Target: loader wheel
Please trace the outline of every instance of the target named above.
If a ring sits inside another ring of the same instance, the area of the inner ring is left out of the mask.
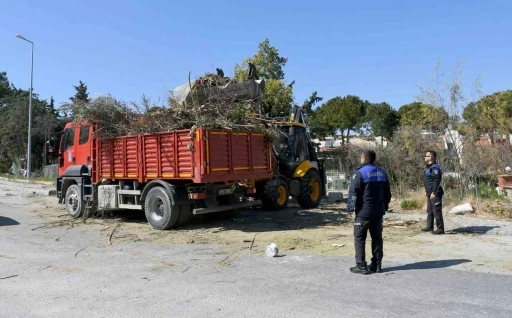
[[[315,169],[310,169],[305,175],[302,179],[300,185],[300,193],[297,199],[299,205],[303,208],[315,208],[319,205],[321,198],[322,183],[319,172]]]
[[[268,181],[263,186],[261,190],[262,193],[260,198],[261,198],[264,208],[270,210],[275,211],[284,209],[286,207],[289,195],[289,188],[288,183],[284,180],[279,178],[275,178]]]
[[[149,223],[154,229],[161,230],[169,229],[175,226],[180,218],[180,206],[172,206],[171,202],[170,195],[166,189],[162,187],[153,187],[148,193],[145,199],[145,214]]]
[[[81,199],[81,195],[79,185],[74,184],[69,186],[66,192],[65,199],[66,208],[67,212],[70,216],[74,218],[78,218],[82,216],[84,212],[85,208],[85,202]]]

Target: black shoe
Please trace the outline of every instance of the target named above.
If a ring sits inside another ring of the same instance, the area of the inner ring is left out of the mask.
[[[377,264],[372,263],[369,267],[369,271],[373,272],[374,273],[381,273],[382,271],[381,264]]]
[[[433,232],[433,229],[426,228],[422,228],[424,229],[421,229],[421,231],[426,232]]]
[[[444,230],[439,230],[439,229],[437,230],[432,232],[433,235],[440,235],[445,234]]]
[[[350,270],[352,273],[361,274],[365,274],[363,275],[369,274],[368,268],[367,265],[362,265],[364,266],[359,266],[351,267]]]

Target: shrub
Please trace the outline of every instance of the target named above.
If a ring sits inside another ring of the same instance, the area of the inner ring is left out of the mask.
[[[478,197],[481,199],[486,199],[497,200],[501,199],[505,196],[504,195],[499,193],[498,192],[495,187],[489,184],[478,184],[476,191],[478,193]]]
[[[421,204],[419,201],[415,200],[403,200],[401,204],[401,208],[404,210],[412,210],[419,209],[421,208]]]

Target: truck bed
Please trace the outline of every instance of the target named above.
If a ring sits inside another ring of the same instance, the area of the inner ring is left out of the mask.
[[[107,139],[103,140],[99,137],[93,147],[93,174],[95,181],[103,179],[136,180],[143,183],[156,179],[175,180],[191,180],[196,183],[226,182],[247,179],[263,179],[271,177],[272,165],[270,142],[264,134],[247,131],[236,131],[213,129],[196,129],[195,131],[187,130],[180,130],[151,134],[145,134]]]

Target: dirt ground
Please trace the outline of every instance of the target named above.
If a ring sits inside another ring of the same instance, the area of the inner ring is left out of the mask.
[[[124,242],[150,242],[154,244],[170,245],[214,244],[221,247],[231,256],[227,261],[219,260],[220,265],[229,265],[229,261],[241,254],[264,254],[267,245],[273,242],[279,246],[279,256],[286,256],[287,251],[293,250],[314,254],[353,256],[352,218],[348,217],[345,204],[323,204],[317,209],[303,210],[292,203],[288,209],[276,212],[253,209],[242,210],[235,219],[220,221],[209,221],[199,216],[194,218],[185,226],[168,231],[159,231],[151,229],[142,212],[127,211],[117,212],[107,217],[84,220],[74,220],[68,217],[63,206],[57,204],[57,197],[35,195],[29,191],[24,192],[9,190],[6,186],[14,182],[0,181],[0,203],[18,206],[40,217],[40,224],[33,224],[33,232],[46,227],[64,227],[69,236],[75,231],[98,231],[104,234],[104,240],[96,242],[100,246],[109,245],[110,234],[112,245],[122,246]],[[387,214],[384,223],[384,263],[407,263],[437,261],[454,259],[463,260],[456,268],[462,270],[512,275],[512,222],[489,220],[468,216],[454,216],[445,213],[447,235],[437,236],[419,231],[425,225],[426,213],[420,211],[412,212],[397,211],[392,205],[396,212]],[[367,258],[369,254],[370,239],[368,239]],[[52,188],[47,185],[40,185],[44,188]]]

